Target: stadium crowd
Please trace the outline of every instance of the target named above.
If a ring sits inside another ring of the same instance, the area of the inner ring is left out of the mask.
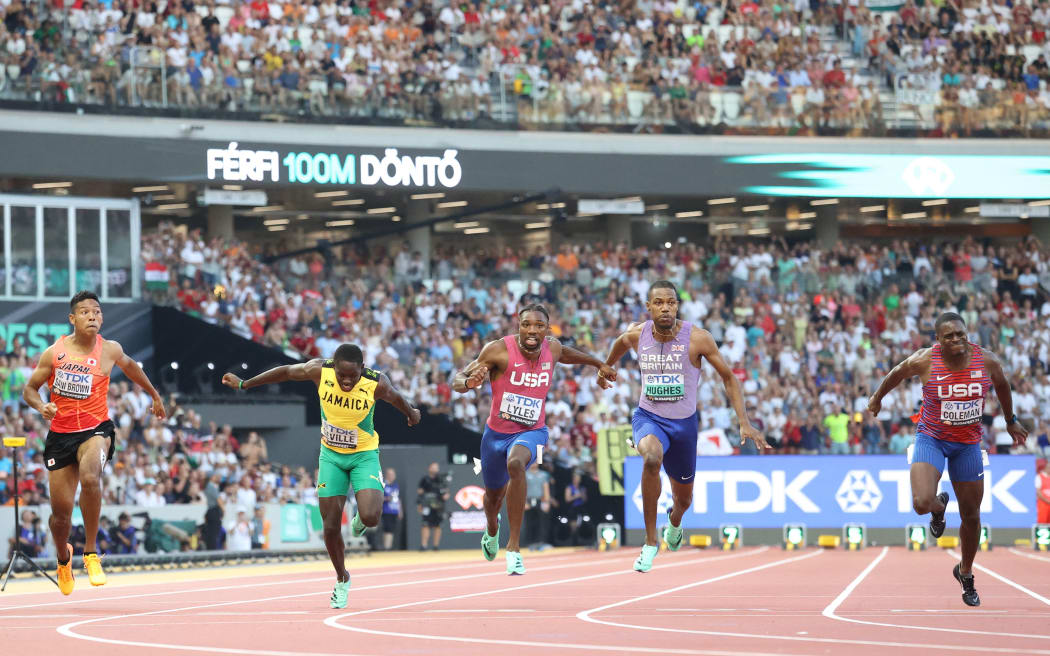
[[[491,338],[515,331],[517,307],[528,300],[549,304],[553,335],[603,358],[612,340],[631,322],[644,318],[644,300],[652,280],[671,279],[682,292],[681,316],[710,331],[742,384],[752,422],[778,440],[780,453],[903,453],[913,436],[910,420],[921,392],[915,380],[886,397],[879,417],[865,416],[866,400],[880,377],[910,352],[929,343],[935,314],[954,308],[968,321],[971,339],[999,353],[1013,382],[1016,412],[1033,431],[1022,451],[1050,455],[1050,295],[1050,254],[1035,240],[1011,243],[882,244],[841,243],[829,251],[810,243],[713,241],[709,246],[682,244],[658,250],[600,243],[565,245],[558,249],[464,251],[456,247],[438,247],[429,262],[395,241],[389,247],[286,259],[269,266],[242,242],[205,241],[198,231],[163,223],[143,236],[142,261],[169,274],[149,292],[155,302],[167,303],[261,343],[310,357],[329,356],[343,340],[361,344],[367,360],[430,412],[445,413],[469,427],[480,428],[488,412],[489,392],[453,397],[448,380]],[[228,537],[250,535],[255,505],[265,502],[315,503],[314,472],[270,462],[263,438],[212,423],[170,397],[167,421],[150,417],[148,396],[120,381],[112,385],[109,398],[119,449],[104,481],[105,503],[151,507],[175,503],[202,503],[226,510],[223,530]],[[629,354],[614,389],[601,393],[593,376],[559,366],[547,409],[554,456],[547,476],[559,486],[547,494],[556,500],[581,486],[573,472],[593,478],[596,431],[626,424],[639,391],[636,365]],[[46,503],[47,489],[42,453],[46,424],[19,399],[35,357],[19,342],[0,345],[0,384],[5,434],[29,436],[29,449],[0,451],[0,504],[11,504],[12,457],[21,457],[22,504]],[[735,451],[741,450],[720,379],[706,366],[700,380],[701,429]],[[986,403],[985,448],[1003,453],[1011,442],[993,395]],[[127,529],[128,522],[108,517],[110,530]],[[113,550],[142,548],[121,542]]]
[[[516,331],[516,309],[527,300],[549,304],[553,335],[602,357],[626,324],[644,318],[644,302],[650,282],[665,277],[680,286],[682,317],[710,330],[744,388],[749,409],[759,426],[780,440],[786,452],[900,453],[909,439],[909,422],[921,395],[917,381],[888,396],[876,420],[862,418],[867,399],[880,377],[911,352],[929,343],[936,313],[953,308],[968,320],[972,340],[1001,354],[1015,383],[1016,413],[1034,428],[1030,449],[1044,449],[1050,380],[1050,256],[1034,239],[1014,244],[961,243],[937,245],[897,242],[883,246],[843,243],[826,252],[811,244],[715,242],[708,247],[682,243],[660,251],[605,244],[564,245],[559,249],[472,251],[439,246],[429,262],[403,244],[338,253],[327,262],[319,253],[265,265],[240,243],[205,242],[200,235],[166,225],[144,238],[143,258],[159,260],[171,271],[170,284],[154,296],[259,342],[313,357],[328,357],[343,340],[359,343],[376,367],[389,373],[393,382],[433,412],[445,412],[469,427],[479,428],[487,416],[488,396],[453,397],[448,380],[491,338]],[[597,429],[626,424],[639,389],[635,362],[625,361],[625,373],[611,391],[599,393],[594,378],[563,370],[546,408],[559,459],[574,466],[589,463]],[[701,429],[720,429],[735,444],[734,420],[715,371],[704,368],[700,391]],[[1010,443],[996,401],[986,404],[986,441],[992,450]]]
[[[1033,8],[1023,0],[966,0],[903,4],[896,13],[871,10],[862,2],[755,0],[652,0],[591,3],[580,0],[510,4],[501,2],[423,3],[404,0],[334,0],[271,2],[264,0],[73,0],[44,3],[4,0],[0,55],[10,96],[48,101],[138,106],[170,106],[378,118],[468,121],[516,109],[520,124],[638,122],[809,127],[871,128],[880,121],[879,89],[884,85],[926,91],[923,102],[936,102],[940,115],[974,128],[1001,120],[1008,125],[1047,119],[1050,97],[1045,90],[1048,10],[1045,0]]]

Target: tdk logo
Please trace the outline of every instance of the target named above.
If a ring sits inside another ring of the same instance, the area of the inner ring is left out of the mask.
[[[75,383],[86,383],[91,382],[91,374],[66,373],[64,377],[68,382]]]
[[[514,386],[535,387],[539,387],[549,385],[551,380],[550,373],[546,372],[537,373],[531,372],[515,372],[511,371],[510,382]]]
[[[664,384],[675,384],[681,382],[680,376],[668,374],[651,374],[647,376],[647,382],[650,384],[655,384],[659,385]]]

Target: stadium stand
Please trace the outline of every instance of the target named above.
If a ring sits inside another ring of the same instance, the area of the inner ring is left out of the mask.
[[[934,135],[1045,131],[1050,113],[1046,40],[1047,6],[969,0],[904,4],[755,1],[558,2],[435,4],[393,0],[242,2],[52,0],[49,4],[7,0],[0,34],[2,67],[0,99],[153,112],[251,113],[339,121],[510,123],[524,128],[556,125],[673,127],[690,131],[710,129],[881,133],[888,129],[921,129]]]

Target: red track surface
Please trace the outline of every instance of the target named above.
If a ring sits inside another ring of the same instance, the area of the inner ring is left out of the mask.
[[[367,654],[602,654],[635,653],[686,654],[777,654],[998,653],[1050,655],[1050,556],[1007,549],[978,554],[977,584],[984,604],[977,610],[964,606],[951,572],[954,558],[939,549],[918,553],[873,547],[859,552],[751,548],[735,552],[693,551],[660,554],[652,571],[643,575],[630,571],[635,549],[611,553],[585,552],[525,560],[530,572],[524,577],[506,577],[502,561],[393,567],[355,572],[350,606],[342,612],[328,609],[331,575],[301,574],[90,589],[81,577],[74,595],[66,599],[55,592],[0,596],[0,641],[6,654],[113,656],[149,653],[267,654],[277,656]]]

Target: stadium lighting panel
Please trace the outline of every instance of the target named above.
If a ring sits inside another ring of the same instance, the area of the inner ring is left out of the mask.
[[[867,547],[866,530],[866,525],[859,523],[850,523],[843,526],[843,542],[848,550],[858,550]]]
[[[795,550],[807,546],[807,537],[806,526],[803,524],[785,524],[783,527],[783,547],[787,550]]]
[[[1042,551],[1046,551],[1050,550],[1050,524],[1037,524],[1032,526],[1032,544],[1035,549]]]
[[[992,549],[992,532],[990,526],[986,525],[982,525],[980,530],[979,539],[979,548],[983,551],[987,551]]]
[[[722,548],[726,550],[735,549],[742,546],[742,527],[738,524],[728,524],[726,525],[721,525],[719,531]]]
[[[928,530],[926,525],[922,524],[909,524],[906,528],[906,544],[909,550],[925,550],[928,536]]]
[[[618,523],[610,522],[598,524],[597,531],[597,550],[602,551],[617,549],[621,546],[621,528]]]

